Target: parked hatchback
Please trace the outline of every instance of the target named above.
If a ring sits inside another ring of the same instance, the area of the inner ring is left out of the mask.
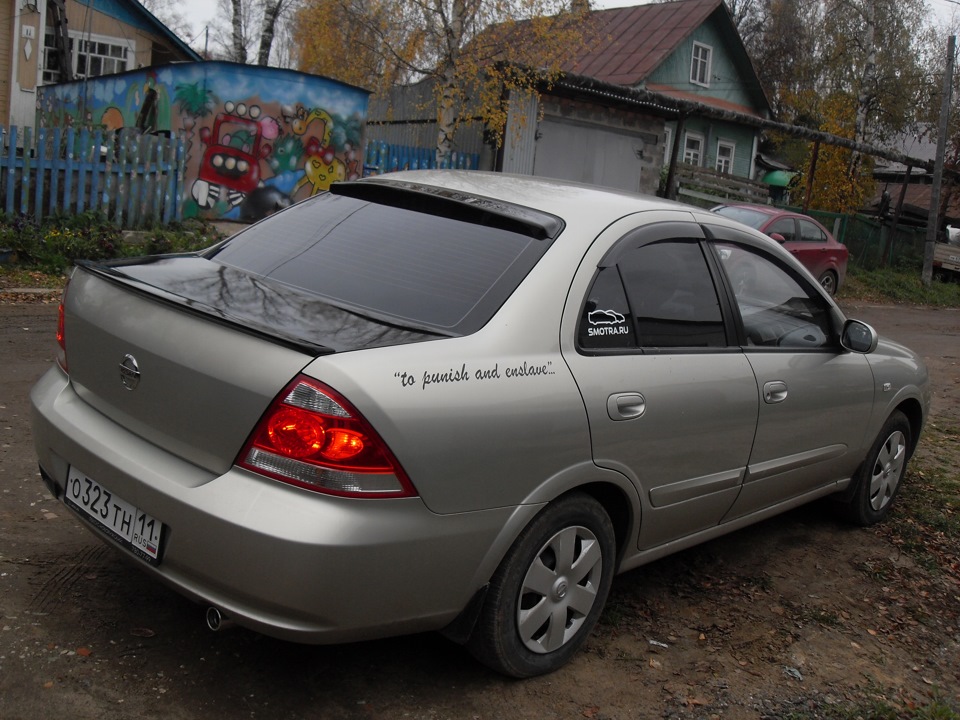
[[[844,282],[847,268],[848,252],[846,246],[836,241],[829,231],[813,218],[766,205],[739,205],[722,205],[712,208],[712,212],[739,221],[768,235],[779,242],[800,261],[831,295],[835,295]]]
[[[717,214],[650,198],[558,182],[496,174],[423,171],[345,183],[281,212],[204,252],[80,265],[72,275],[60,309],[58,363],[32,389],[34,435],[43,481],[95,534],[152,575],[208,608],[207,623],[216,630],[227,617],[256,631],[300,642],[333,643],[439,629],[496,670],[519,677],[552,671],[567,662],[598,621],[614,575],[816,499],[829,497],[854,523],[874,524],[890,510],[928,411],[927,372],[918,356],[845,315],[786,250],[768,237]]]

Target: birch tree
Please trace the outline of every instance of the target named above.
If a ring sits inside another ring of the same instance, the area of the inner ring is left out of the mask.
[[[356,82],[358,78],[336,71],[336,63],[360,63],[365,86],[384,94],[392,83],[419,80],[432,80],[438,129],[437,162],[451,155],[455,133],[465,108],[472,107],[498,137],[504,126],[506,97],[511,90],[534,93],[560,76],[561,65],[577,46],[587,41],[586,19],[590,8],[585,0],[575,0],[572,5],[566,0],[309,0],[298,14],[297,27],[326,27],[314,40],[302,38],[301,55],[311,68],[330,68],[334,77]]]
[[[275,39],[294,9],[295,0],[218,0],[218,15],[210,25],[211,39],[214,46],[212,54],[221,59],[247,64],[254,58],[257,65],[267,66],[273,64]]]

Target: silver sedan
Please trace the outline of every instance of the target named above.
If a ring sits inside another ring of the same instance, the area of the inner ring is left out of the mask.
[[[331,643],[440,629],[499,672],[519,677],[554,671],[574,655],[602,611],[614,575],[821,497],[859,525],[878,522],[888,513],[928,413],[927,369],[916,355],[845,315],[791,254],[762,234],[716,214],[651,198],[563,183],[497,174],[423,171],[339,184],[200,253],[80,265],[65,290],[58,333],[59,361],[33,389],[33,427],[42,475],[49,489],[102,539],[155,577],[207,607],[207,624],[216,629],[227,619],[262,633],[301,642]]]

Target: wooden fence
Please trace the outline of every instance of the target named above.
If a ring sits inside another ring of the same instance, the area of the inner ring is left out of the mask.
[[[140,134],[134,128],[115,132],[55,128],[25,129],[19,136],[17,127],[0,127],[0,210],[33,216],[39,221],[45,216],[59,214],[78,214],[88,211],[101,212],[118,226],[126,228],[148,227],[180,220],[184,181],[184,144],[182,138]]]
[[[436,161],[436,148],[393,145],[377,140],[368,140],[364,160],[364,176],[375,175],[404,170],[447,168],[475,170],[479,168],[479,153],[452,152],[449,159],[438,165]]]
[[[712,170],[681,163],[677,165],[675,182],[677,182],[677,199],[686,202],[705,207],[709,207],[731,201],[765,204],[770,200],[770,186],[749,179],[722,173]]]

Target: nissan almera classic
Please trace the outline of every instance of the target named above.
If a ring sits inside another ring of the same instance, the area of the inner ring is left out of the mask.
[[[332,643],[440,629],[494,669],[518,678],[553,671],[569,660],[597,622],[615,574],[827,495],[856,524],[874,524],[889,512],[927,414],[929,392],[926,368],[915,354],[845,315],[797,261],[769,237],[715,214],[650,198],[557,182],[496,174],[423,171],[337,184],[328,192],[284,210],[203,252],[79,265],[72,275],[60,310],[58,363],[34,387],[32,420],[41,473],[47,485],[95,534],[166,584],[205,606],[213,627],[226,617],[261,633],[300,642]]]

